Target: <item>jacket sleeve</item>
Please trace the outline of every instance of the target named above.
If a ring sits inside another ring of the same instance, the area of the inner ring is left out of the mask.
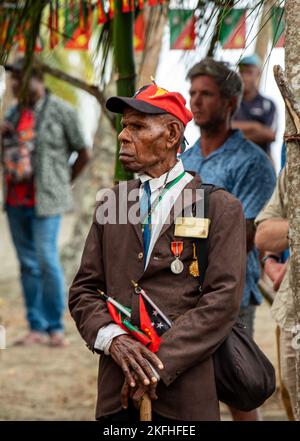
[[[243,292],[246,266],[246,249],[245,220],[240,202],[234,197],[223,191],[218,191],[210,195],[210,205],[209,210],[211,222],[208,247],[208,265],[203,286],[202,294],[195,308],[188,311],[177,319],[172,327],[165,333],[159,350],[157,354],[164,365],[164,370],[160,372],[161,380],[168,386],[182,373],[213,354],[218,347],[228,335],[237,318]]]
[[[70,288],[69,299],[69,307],[71,314],[82,337],[86,342],[88,347],[93,351],[98,332],[100,328],[113,322],[107,309],[106,302],[101,299],[97,290],[99,289],[106,292],[105,275],[103,260],[103,226],[97,222],[95,215],[93,222],[87,237],[79,269]]]

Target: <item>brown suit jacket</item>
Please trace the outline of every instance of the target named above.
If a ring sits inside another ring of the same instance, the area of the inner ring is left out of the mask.
[[[158,400],[152,403],[154,411],[166,417],[179,420],[218,420],[220,416],[215,384],[212,354],[227,336],[237,317],[244,286],[246,254],[245,222],[241,205],[237,199],[222,189],[210,195],[209,214],[211,221],[208,247],[209,261],[202,292],[200,295],[198,279],[190,275],[188,268],[193,259],[193,243],[195,238],[179,238],[174,236],[174,213],[171,214],[171,224],[164,225],[152,252],[148,267],[144,272],[143,247],[141,225],[123,224],[110,224],[100,225],[95,216],[87,238],[79,270],[70,289],[69,307],[80,333],[90,349],[94,351],[94,345],[99,328],[112,322],[105,303],[98,296],[97,289],[101,289],[122,303],[133,308],[133,315],[136,308],[136,296],[130,281],[135,280],[143,287],[151,298],[169,318],[175,322],[172,328],[163,335],[163,341],[157,354],[164,364],[164,370],[160,372],[161,379],[157,388]],[[100,358],[96,418],[121,411],[120,393],[124,380],[123,372],[111,357],[103,354]],[[171,241],[180,239],[185,243],[181,257],[185,270],[180,274],[176,275],[171,272],[170,265],[174,258],[170,246]],[[201,179],[196,176],[185,188],[192,188],[194,201],[195,190],[200,186]],[[139,187],[139,180],[133,180],[128,182],[128,191]],[[113,188],[118,202],[119,185]],[[128,204],[128,210],[133,202]]]

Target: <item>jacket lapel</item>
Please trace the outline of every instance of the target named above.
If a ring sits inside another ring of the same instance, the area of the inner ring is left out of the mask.
[[[140,186],[140,180],[138,179],[137,179],[128,182],[127,206],[128,208],[127,212],[128,218],[129,216],[131,211],[132,211],[134,215],[140,217],[139,198],[138,196],[136,200],[136,197],[134,196],[138,195],[138,191]],[[129,217],[128,219],[127,217],[128,222],[131,226],[135,232],[141,245],[143,246],[142,230],[140,221],[136,223],[131,223]],[[138,204],[137,210],[134,209],[135,204]],[[132,194],[130,196],[130,194],[132,190]]]
[[[184,212],[185,208],[192,205],[200,199],[199,194],[198,196],[196,190],[200,188],[201,181],[200,177],[197,175],[184,187],[183,191],[189,189],[193,190],[192,191],[192,198],[185,198],[180,206],[180,210],[176,209],[176,203],[180,197],[181,197],[182,193],[179,195],[172,208],[169,216],[170,222],[166,224],[163,225],[159,235],[156,243],[157,243],[159,239],[168,229],[169,228],[174,225],[174,219],[182,213]],[[153,251],[155,247],[154,245],[153,249]]]

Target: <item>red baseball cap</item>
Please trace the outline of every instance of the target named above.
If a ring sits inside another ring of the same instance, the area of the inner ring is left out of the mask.
[[[193,117],[191,112],[185,107],[186,101],[180,93],[176,92],[170,92],[165,89],[158,87],[155,83],[153,84],[147,85],[138,90],[133,97],[125,97],[117,96],[109,98],[106,103],[107,109],[115,113],[123,113],[125,107],[128,106],[140,112],[148,114],[164,114],[168,113],[173,115],[179,119],[186,126],[188,122],[192,120]]]

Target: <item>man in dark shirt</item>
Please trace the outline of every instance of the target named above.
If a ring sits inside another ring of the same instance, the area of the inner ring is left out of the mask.
[[[238,128],[242,130],[246,138],[254,142],[258,145],[270,156],[270,144],[275,140],[276,108],[273,101],[261,95],[258,91],[257,86],[261,75],[260,58],[255,54],[242,58],[239,64],[239,68],[244,86],[243,98],[239,109],[234,116],[234,120],[232,123],[233,128]]]

